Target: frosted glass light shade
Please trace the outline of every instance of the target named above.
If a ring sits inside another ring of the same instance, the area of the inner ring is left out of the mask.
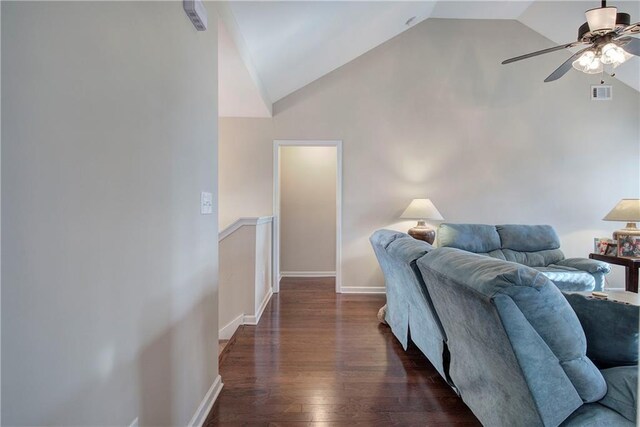
[[[589,28],[591,32],[602,30],[611,30],[615,28],[616,23],[617,11],[617,7],[606,7],[602,8],[598,8],[589,10],[585,13]]]
[[[602,54],[601,55],[601,62],[604,64],[611,64],[619,62],[624,62],[625,60],[624,56],[623,49],[614,43],[607,43],[601,50]]]
[[[572,63],[573,68],[574,68],[585,73],[592,74],[601,73],[603,70],[603,65],[600,59],[593,50],[589,49],[582,54],[579,58]]]
[[[623,199],[602,219],[608,221],[636,222],[640,221],[640,199]]]
[[[400,218],[402,219],[431,220],[442,220],[444,219],[440,213],[431,201],[430,199],[414,199],[405,210],[402,214]]]

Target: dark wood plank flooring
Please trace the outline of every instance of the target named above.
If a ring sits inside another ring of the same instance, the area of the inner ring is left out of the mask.
[[[427,359],[412,345],[406,353],[386,325],[379,324],[376,318],[377,311],[385,302],[384,295],[335,295],[333,279],[282,279],[280,293],[274,295],[257,326],[246,326],[239,330],[234,343],[225,355],[220,367],[224,387],[204,425],[208,427],[240,425],[304,426],[319,425],[344,426],[360,425],[381,426],[393,425],[406,426],[475,426],[480,424],[471,412],[442,379]]]

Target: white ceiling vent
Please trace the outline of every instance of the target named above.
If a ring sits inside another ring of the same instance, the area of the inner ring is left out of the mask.
[[[591,100],[596,101],[607,101],[612,99],[612,85],[591,85]]]

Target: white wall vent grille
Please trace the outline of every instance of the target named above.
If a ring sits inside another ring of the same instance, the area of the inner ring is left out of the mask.
[[[606,101],[612,99],[612,85],[591,85],[591,100],[598,101]]]

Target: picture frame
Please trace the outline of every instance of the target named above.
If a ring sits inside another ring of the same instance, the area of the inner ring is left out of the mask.
[[[618,250],[618,243],[607,243],[605,253],[605,255],[610,256],[617,256]]]
[[[609,244],[616,243],[618,242],[614,240],[609,238],[594,238],[594,253],[597,254],[602,255],[606,255],[607,251],[607,245]]]
[[[621,257],[632,258],[640,258],[640,235],[622,235],[618,234],[618,243],[617,256]]]

